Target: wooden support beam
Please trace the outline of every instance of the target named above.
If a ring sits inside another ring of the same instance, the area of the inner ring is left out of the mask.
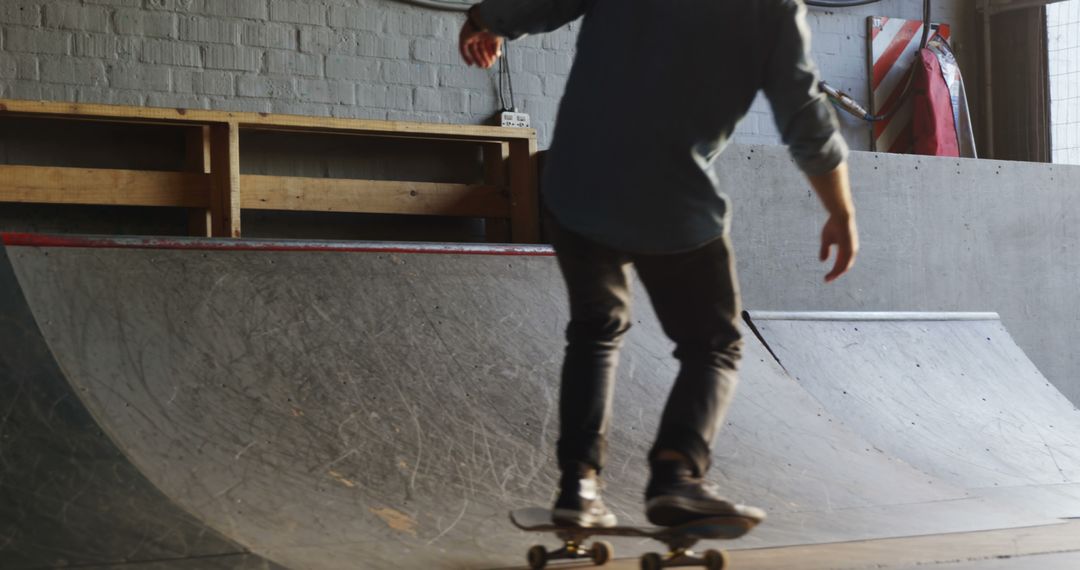
[[[209,203],[209,176],[198,173],[146,171],[12,165],[0,165],[0,202],[56,204],[106,205],[205,208]]]
[[[240,238],[241,234],[241,222],[240,211],[241,205],[240,186],[239,127],[236,123],[214,124],[209,127],[210,132],[211,176],[212,181],[211,192],[212,236]]]
[[[509,201],[499,187],[484,185],[316,178],[243,175],[240,182],[243,188],[242,207],[247,209],[339,212],[454,216],[461,217],[508,217],[510,213]]]
[[[511,210],[511,232],[514,243],[540,243],[540,211],[538,190],[537,159],[537,143],[535,139],[509,142]]]
[[[506,195],[510,194],[507,184],[508,178],[509,144],[505,143],[482,144],[485,177],[485,183],[506,189]],[[507,216],[495,218],[485,218],[485,225],[486,242],[491,243],[507,243],[511,241],[510,223]]]
[[[202,126],[196,126],[185,129],[186,146],[185,157],[185,170],[202,174],[209,174],[211,165],[211,152],[210,131],[208,127]],[[191,209],[189,213],[189,235],[197,237],[212,237],[212,213],[207,202],[206,207]]]
[[[0,99],[0,114],[25,115],[36,115],[53,118],[67,118],[85,120],[101,119],[126,122],[157,124],[163,123],[212,124],[234,123],[244,128],[277,128],[318,132],[331,132],[338,131],[356,134],[406,136],[411,137],[487,141],[535,139],[535,130],[486,126],[425,123],[301,116],[296,115],[127,106],[80,103]]]

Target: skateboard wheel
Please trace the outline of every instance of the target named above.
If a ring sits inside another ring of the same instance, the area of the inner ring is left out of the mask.
[[[663,559],[659,554],[653,553],[649,553],[642,556],[640,560],[640,566],[641,570],[661,570],[663,567]]]
[[[613,547],[610,542],[604,541],[595,541],[590,550],[590,556],[594,564],[598,566],[602,566],[608,562],[613,558]]]
[[[724,570],[728,565],[728,557],[725,552],[714,550],[707,550],[704,554],[705,567],[709,570]]]
[[[547,565],[548,555],[546,548],[541,545],[536,545],[529,549],[527,555],[527,559],[530,570],[542,570]]]

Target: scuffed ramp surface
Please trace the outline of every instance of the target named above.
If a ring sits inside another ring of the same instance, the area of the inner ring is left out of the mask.
[[[219,251],[10,247],[12,262],[51,348],[94,417],[164,494],[216,529],[259,554],[293,568],[479,568],[516,565],[536,538],[509,526],[508,510],[551,502],[556,478],[552,454],[557,428],[557,381],[565,314],[562,282],[553,258],[395,251],[250,251],[209,241],[164,244],[169,247],[218,247]],[[839,424],[751,338],[747,345],[743,384],[714,457],[713,477],[735,498],[770,509],[770,521],[741,544],[774,545],[960,531],[1044,523],[1046,518],[1003,508],[917,470],[885,453]],[[641,297],[634,329],[628,338],[615,405],[606,497],[624,522],[641,522],[644,459],[675,370],[670,345]],[[639,553],[652,545],[627,540],[617,544],[620,555]]]
[[[150,560],[158,570],[186,568],[242,568],[246,570],[265,570],[275,567],[252,555],[243,555],[244,548],[230,542],[174,505],[137,471],[91,417],[55,363],[24,300],[4,250],[0,248],[0,567],[9,570],[24,568],[130,566]],[[183,560],[199,558],[201,567]]]
[[[788,372],[832,414],[884,452],[901,459],[943,481],[968,489],[972,494],[1007,501],[1051,516],[1080,517],[1080,412],[1044,378],[1014,342],[996,315],[753,313],[749,316],[758,333]]]

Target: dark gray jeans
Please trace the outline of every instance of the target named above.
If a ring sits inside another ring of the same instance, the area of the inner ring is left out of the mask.
[[[560,413],[560,437],[557,448],[559,464],[566,470],[581,462],[602,471],[620,346],[631,322],[630,266],[634,266],[651,300],[665,333],[676,343],[675,357],[682,364],[668,399],[650,458],[662,450],[677,451],[690,458],[699,477],[709,469],[712,444],[722,423],[735,388],[742,344],[739,327],[740,301],[730,242],[725,236],[690,252],[666,255],[629,254],[602,245],[551,223],[550,234],[566,282],[570,304],[570,322],[566,331],[567,345],[561,380]]]

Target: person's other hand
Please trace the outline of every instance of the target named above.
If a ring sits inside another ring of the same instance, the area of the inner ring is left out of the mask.
[[[854,216],[830,216],[826,223],[822,232],[820,258],[823,263],[829,259],[831,250],[835,245],[837,252],[834,267],[825,278],[826,283],[831,283],[847,272],[854,264],[859,248],[859,236]]]
[[[469,65],[473,65],[483,68],[490,68],[501,55],[503,38],[484,29],[475,22],[476,15],[470,12],[470,16],[463,25],[459,37],[459,50],[464,61]]]

